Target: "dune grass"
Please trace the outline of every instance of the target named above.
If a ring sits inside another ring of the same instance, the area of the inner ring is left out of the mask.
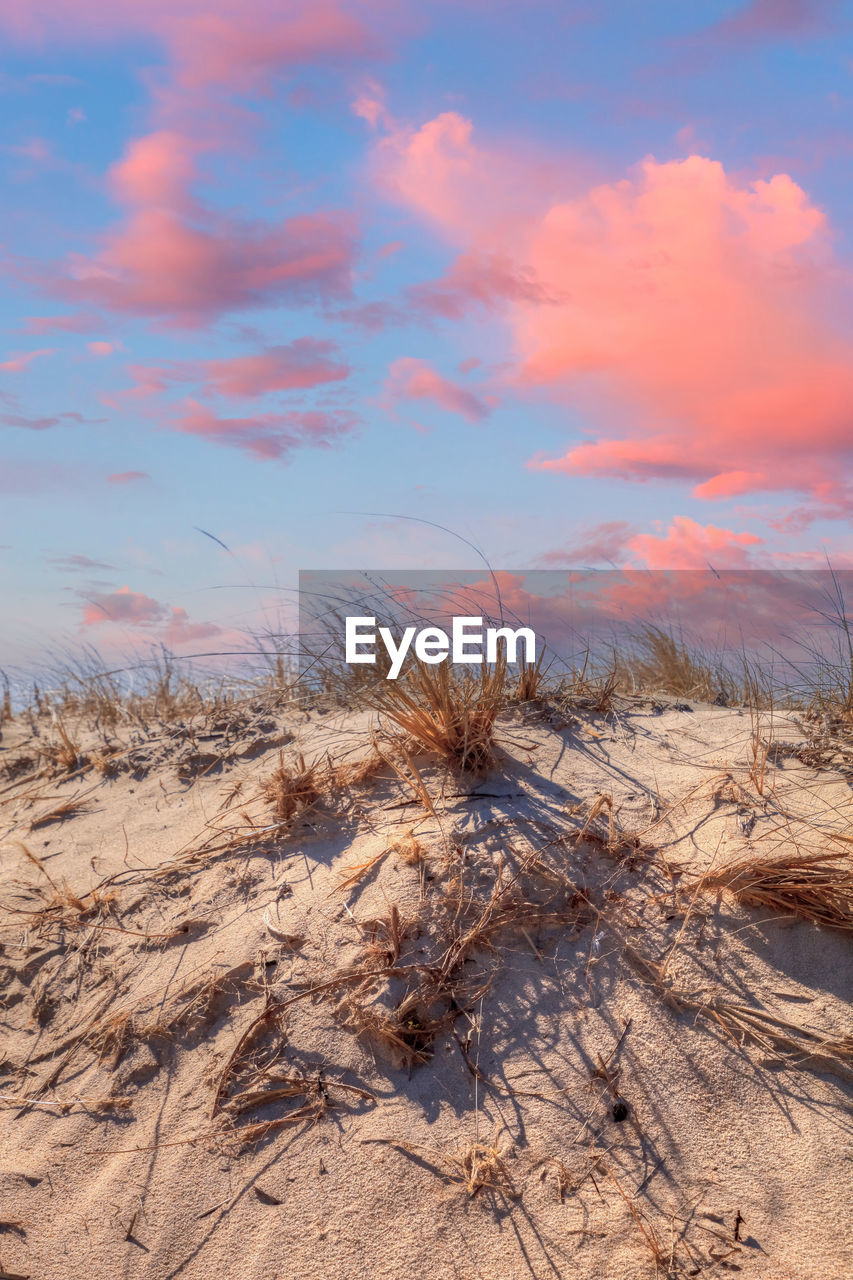
[[[494,664],[482,664],[478,675],[453,673],[448,663],[431,666],[416,660],[398,681],[385,681],[367,699],[381,717],[391,723],[419,748],[442,760],[452,768],[471,773],[483,772],[493,765],[495,758],[495,724],[508,698],[506,657],[502,652]]]
[[[703,889],[720,888],[729,891],[744,905],[768,909],[779,915],[792,915],[821,926],[848,931],[853,930],[853,868],[849,852],[841,850],[802,854],[798,851],[767,859],[754,854],[722,869],[702,876],[699,883]]]

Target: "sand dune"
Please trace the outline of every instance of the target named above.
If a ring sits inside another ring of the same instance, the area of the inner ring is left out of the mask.
[[[843,756],[816,753],[797,718],[777,715],[756,763],[750,715],[741,708],[624,698],[611,716],[531,705],[500,715],[496,767],[471,779],[410,750],[376,756],[369,713],[269,708],[251,700],[184,719],[123,721],[107,732],[65,719],[71,754],[48,715],[7,721],[0,744],[2,988],[0,1275],[59,1280],[86,1272],[106,1277],[395,1278],[637,1277],[737,1274],[774,1280],[839,1280],[853,1272],[853,933],[741,902],[721,873],[737,861],[823,853],[849,875],[850,781]]]

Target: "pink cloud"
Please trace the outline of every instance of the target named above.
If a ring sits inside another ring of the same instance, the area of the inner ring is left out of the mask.
[[[105,341],[92,341],[87,344],[89,352],[98,357],[104,357],[113,353],[117,348],[118,344]]]
[[[105,562],[95,560],[80,554],[71,554],[63,556],[47,558],[49,563],[64,572],[84,572],[94,570],[100,570],[107,571],[112,570],[116,567]]]
[[[113,592],[85,595],[82,621],[83,628],[111,624],[139,629],[144,637],[170,646],[215,638],[234,638],[234,633],[227,633],[217,624],[210,622],[192,622],[185,609],[163,603],[143,593],[131,591],[129,587],[125,586]]]
[[[204,362],[203,366],[207,389],[212,389],[223,395],[253,397],[272,391],[303,389],[346,379],[350,371],[348,367],[332,359],[335,348],[331,342],[302,337],[286,345],[276,346],[254,355],[227,358]]]
[[[700,497],[723,497],[753,489],[806,488],[816,492],[832,485],[839,453],[849,446],[849,407],[853,393],[853,348],[838,310],[832,311],[842,276],[831,260],[825,216],[786,174],[743,187],[729,179],[719,164],[696,156],[682,162],[645,162],[633,178],[589,192],[583,199],[551,207],[531,236],[529,259],[535,272],[570,297],[546,310],[521,304],[512,316],[521,360],[519,383],[575,402],[611,430],[630,422],[631,435],[577,446],[560,459],[534,461],[535,466],[572,473],[654,478],[674,476],[696,480]]]
[[[330,341],[301,337],[288,344],[269,347],[251,355],[230,357],[202,361],[180,362],[157,366],[129,366],[137,385],[132,391],[119,394],[147,395],[161,392],[174,383],[196,382],[201,384],[206,394],[214,393],[231,397],[254,398],[271,392],[306,389],[344,380],[349,376],[349,368],[335,359],[337,347]]]
[[[545,285],[535,279],[530,269],[516,266],[510,259],[498,252],[482,253],[474,251],[459,256],[447,272],[439,280],[414,286],[409,291],[409,296],[417,308],[452,319],[462,317],[474,304],[488,308],[511,302],[545,303],[556,300]]]
[[[710,37],[733,43],[750,43],[764,39],[805,36],[819,32],[839,9],[840,0],[751,0],[721,20],[703,34],[703,39]]]
[[[223,215],[204,214],[203,221],[192,221],[171,209],[151,208],[137,211],[120,230],[110,235],[95,258],[74,257],[53,287],[65,296],[119,312],[158,319],[176,327],[196,328],[231,310],[282,303],[303,304],[322,298],[346,297],[349,293],[353,247],[352,228],[348,216],[321,212],[290,217],[275,227],[238,221]]]
[[[32,316],[25,319],[22,332],[33,334],[42,334],[52,332],[88,333],[100,328],[100,322],[97,316],[82,311],[68,315],[46,316]]]
[[[568,567],[590,564],[597,562],[614,563],[622,558],[633,526],[622,520],[613,520],[599,523],[588,529],[583,535],[563,549],[549,551],[540,556],[538,563],[543,567]]]
[[[521,393],[546,394],[582,414],[593,437],[556,458],[534,457],[532,467],[572,474],[692,481],[699,497],[720,498],[757,489],[806,491],[824,504],[850,504],[838,459],[853,456],[850,422],[853,387],[848,268],[836,260],[828,220],[803,189],[786,174],[747,183],[728,175],[721,164],[697,155],[673,162],[644,161],[626,178],[554,198],[554,191],[578,186],[574,170],[545,181],[537,163],[523,179],[524,156],[479,145],[469,120],[445,112],[416,131],[395,128],[375,146],[384,188],[463,247],[462,256],[440,284],[424,287],[426,301],[446,314],[459,314],[471,297],[495,304],[503,291],[516,362],[514,384]],[[523,287],[513,273],[496,288],[490,272],[481,291],[462,269],[487,253],[489,262],[524,263]],[[514,193],[510,213],[494,198],[496,188]],[[544,290],[547,298],[527,296],[529,285]]]
[[[227,634],[220,625],[210,622],[191,622],[185,610],[178,607],[171,607],[169,614],[169,618],[159,638],[165,644],[169,646],[185,643],[195,643],[205,640],[216,638],[221,639]],[[233,638],[233,634],[228,638]]]
[[[44,164],[52,158],[52,148],[50,142],[41,137],[33,137],[25,143],[6,148],[10,153],[32,161],[38,164]]]
[[[54,354],[56,349],[54,348],[43,348],[24,353],[18,353],[8,360],[4,362],[0,362],[0,370],[7,372],[22,372],[36,359]]]
[[[70,423],[82,424],[86,421],[82,415],[74,411],[63,411],[56,414],[40,416],[21,413],[6,413],[0,414],[0,420],[5,426],[35,431],[48,430]]]
[[[522,188],[506,179],[513,162],[511,155],[487,152],[475,144],[472,122],[456,112],[445,112],[416,129],[399,126],[388,118],[388,132],[376,143],[373,154],[373,169],[380,185],[401,203],[415,207],[421,215],[452,236],[473,236],[482,225],[482,210],[506,210],[517,198]]]
[[[130,142],[124,157],[110,171],[111,188],[127,210],[125,221],[106,235],[94,256],[71,255],[56,278],[44,278],[41,284],[68,299],[132,315],[147,316],[177,327],[198,327],[227,311],[282,302],[297,304],[349,296],[354,245],[354,227],[350,215],[325,211],[294,215],[276,224],[253,223],[205,208],[191,193],[196,157],[205,145],[177,131],[160,130]]]
[[[159,130],[131,141],[122,160],[116,163],[110,171],[110,183],[118,199],[131,206],[189,209],[193,205],[188,193],[191,184],[197,175],[196,156],[200,148],[199,143],[187,136],[173,130]]]
[[[92,595],[88,597],[83,613],[83,626],[93,626],[108,622],[141,625],[165,622],[169,616],[169,607],[142,593],[133,592],[127,585],[112,592]]]
[[[351,107],[353,114],[365,120],[372,129],[377,129],[381,123],[390,120],[385,101],[385,92],[383,87],[374,80],[370,80],[352,102]]]
[[[413,209],[429,224],[470,253],[472,262],[493,260],[504,276],[508,270],[527,284],[529,264],[523,252],[526,232],[559,190],[564,195],[587,187],[593,171],[589,158],[577,152],[563,153],[558,159],[539,150],[529,138],[522,147],[483,141],[475,135],[473,122],[456,111],[446,111],[416,128],[387,116],[381,119],[379,133],[372,146],[370,167],[373,184],[394,200]]]
[[[668,530],[661,536],[639,534],[628,540],[626,547],[650,569],[706,569],[710,566],[729,569],[749,567],[751,561],[748,548],[762,544],[762,538],[749,533],[738,533],[711,525],[703,526],[686,517],[675,516]]]
[[[327,315],[331,320],[344,322],[369,333],[379,332],[393,325],[399,325],[405,322],[405,316],[394,305],[383,300],[375,300],[351,306],[327,311]]]
[[[108,483],[115,485],[125,485],[141,481],[150,480],[149,473],[142,471],[125,471],[127,472],[115,473],[108,476]]]
[[[294,410],[283,413],[267,413],[244,418],[220,418],[214,412],[198,402],[189,400],[186,414],[175,424],[175,430],[231,447],[236,447],[262,460],[284,460],[295,450],[303,447],[330,448],[343,436],[353,431],[359,422],[354,414],[343,411]]]
[[[344,64],[380,53],[384,42],[378,33],[380,21],[384,33],[392,30],[399,17],[394,9],[378,0],[355,5],[331,0],[288,0],[287,5],[268,0],[128,0],[105,8],[94,0],[34,0],[23,7],[12,0],[0,0],[0,19],[19,40],[40,45],[50,42],[91,44],[92,40],[109,41],[142,35],[160,39],[172,62],[178,83],[192,90],[226,85],[237,90],[261,89],[284,70],[323,61]]]
[[[472,422],[482,421],[489,415],[492,405],[466,388],[442,376],[424,360],[406,357],[395,360],[390,367],[384,394],[387,402],[392,405],[402,400],[431,400],[448,412],[458,414]]]

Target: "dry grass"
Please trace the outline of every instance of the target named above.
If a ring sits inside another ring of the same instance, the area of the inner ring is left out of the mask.
[[[403,835],[392,840],[391,848],[404,863],[411,866],[417,865],[424,860],[425,852],[423,847],[410,827]]]
[[[482,772],[494,764],[494,739],[496,719],[505,705],[507,694],[507,670],[505,654],[501,654],[493,666],[482,664],[479,675],[453,675],[447,662],[432,666],[416,661],[398,681],[387,681],[372,695],[371,704],[420,748],[439,758],[452,768],[470,772]]]
[[[29,825],[29,830],[34,831],[51,824],[62,821],[79,813],[84,806],[81,799],[72,798],[33,818]]]
[[[719,700],[729,703],[741,700],[742,690],[733,675],[720,665],[715,666],[709,659],[691,651],[671,634],[656,626],[646,626],[635,639],[636,652],[628,662],[628,667],[636,685],[643,690],[665,692],[678,696],[708,702]]]
[[[240,1137],[245,1142],[256,1142],[283,1128],[308,1122],[316,1124],[331,1108],[340,1107],[345,1101],[376,1102],[376,1097],[368,1090],[324,1077],[321,1072],[308,1077],[296,1071],[285,1075],[266,1072],[249,1087],[230,1098],[224,1111],[234,1120],[260,1108],[285,1104],[285,1112],[268,1120],[252,1122],[240,1130]]]
[[[548,668],[542,667],[546,652],[542,649],[535,663],[531,663],[524,659],[519,664],[519,672],[511,696],[514,701],[524,703],[536,702],[540,699],[545,690]]]
[[[605,670],[593,671],[590,665],[590,655],[587,650],[581,667],[573,666],[570,672],[555,682],[552,688],[553,701],[558,710],[570,723],[575,711],[589,711],[600,716],[609,716],[614,710],[617,697],[623,678],[620,668],[615,659]]]
[[[611,1180],[628,1209],[651,1255],[657,1270],[665,1265],[667,1274],[671,1274],[674,1258],[674,1249],[665,1251],[651,1222],[645,1215],[641,1213],[633,1198],[628,1196],[608,1163],[602,1159],[598,1164]]]
[[[78,743],[72,739],[61,716],[56,715],[54,722],[58,740],[48,745],[44,753],[51,766],[58,771],[69,773],[77,772],[86,762],[86,758]]]
[[[374,781],[387,765],[387,761],[379,751],[374,742],[370,751],[366,756],[352,762],[345,762],[338,765],[334,771],[333,784],[344,788],[359,787]]]
[[[462,1180],[469,1195],[473,1197],[484,1187],[505,1193],[514,1199],[518,1194],[507,1166],[497,1145],[466,1141],[461,1144],[450,1159],[454,1180]]]
[[[701,999],[667,982],[664,967],[628,944],[622,952],[646,983],[658,991],[670,1008],[679,1013],[689,1013],[713,1024],[729,1039],[740,1045],[750,1043],[764,1050],[770,1060],[795,1068],[807,1068],[828,1071],[846,1080],[853,1080],[853,1036],[826,1034],[776,1016],[762,1009],[717,997]]]
[[[298,815],[314,807],[320,799],[322,792],[323,768],[316,762],[307,767],[303,755],[298,756],[294,765],[290,765],[285,761],[284,753],[280,752],[278,766],[262,785],[262,796],[272,808],[274,817],[281,823],[289,822]]]
[[[449,1014],[431,1019],[426,1012],[420,992],[416,990],[408,993],[392,1010],[376,1002],[369,1003],[364,994],[358,991],[347,994],[339,1007],[343,1023],[357,1036],[366,1038],[388,1058],[396,1069],[405,1069],[411,1072],[415,1067],[428,1061],[432,1055],[432,1043],[439,1032],[446,1029],[452,1020]]]
[[[730,891],[743,905],[769,909],[778,915],[793,915],[822,926],[849,931],[853,929],[853,872],[850,853],[825,851],[812,854],[797,853],[770,859],[752,856],[701,877],[698,885],[701,889],[720,888]]]

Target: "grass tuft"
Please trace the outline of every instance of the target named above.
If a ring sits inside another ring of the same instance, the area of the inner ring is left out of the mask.
[[[285,760],[284,753],[280,752],[278,766],[262,786],[263,797],[272,807],[275,820],[284,823],[289,822],[298,814],[310,809],[317,803],[321,795],[321,768],[317,762],[307,767],[301,753],[297,758],[295,766],[290,766]]]
[[[728,890],[744,905],[769,909],[779,915],[793,915],[821,926],[844,930],[853,930],[853,870],[850,865],[850,855],[846,851],[824,852],[804,855],[797,853],[779,858],[768,859],[751,856],[701,878],[701,888],[720,888]]]
[[[494,739],[496,721],[506,702],[507,690],[507,671],[505,655],[501,654],[494,665],[482,664],[479,675],[453,675],[447,662],[434,667],[417,661],[399,681],[385,681],[372,698],[373,705],[422,749],[439,758],[452,768],[474,773],[485,771],[495,762]]]

